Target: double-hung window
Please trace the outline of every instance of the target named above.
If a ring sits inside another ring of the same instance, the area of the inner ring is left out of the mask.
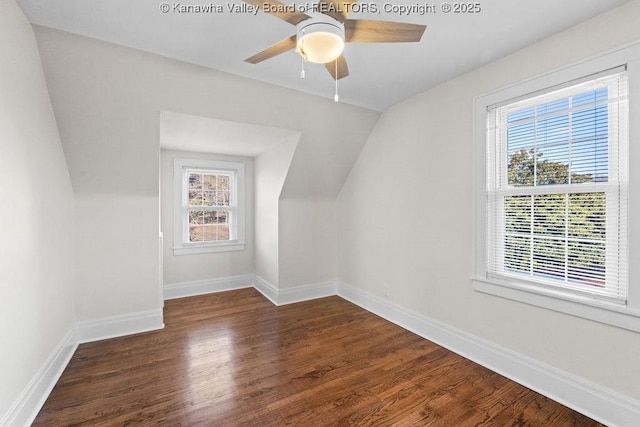
[[[174,254],[184,254],[240,250],[244,249],[244,163],[202,160],[174,159],[174,183],[175,198],[174,221]]]
[[[480,291],[554,309],[636,330],[640,329],[637,300],[629,304],[629,104],[629,74],[626,63],[577,78],[575,69],[558,73],[574,77],[564,81],[556,75],[554,85],[544,88],[535,87],[554,80],[548,76],[476,99],[476,234],[474,288]]]
[[[583,293],[593,297],[624,303],[627,295],[626,171],[627,85],[627,72],[618,72],[547,93],[489,109],[487,125],[489,145],[488,150],[488,264],[490,277],[520,280],[568,293]]]

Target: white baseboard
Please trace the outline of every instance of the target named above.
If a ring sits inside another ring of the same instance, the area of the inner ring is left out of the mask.
[[[409,310],[390,301],[344,283],[331,281],[282,289],[277,288],[254,274],[170,285],[165,287],[165,299],[250,287],[254,287],[277,306],[334,295],[339,296],[375,314],[540,393],[596,420],[609,426],[623,426],[640,425],[640,401],[631,398],[488,341],[416,312]],[[2,426],[27,425],[34,419],[71,357],[79,342],[88,342],[163,328],[162,309],[154,310],[77,323],[77,333],[69,332],[0,422]]]
[[[164,328],[162,309],[152,310],[122,315],[87,321],[81,321],[77,322],[78,339],[80,343],[90,342],[144,332],[160,329]]]
[[[336,281],[327,281],[314,284],[302,285],[289,288],[286,288],[279,290],[278,297],[278,305],[284,305],[315,299],[322,298],[330,296],[337,295]]]
[[[339,296],[410,331],[415,333],[489,369],[515,381],[600,422],[612,426],[640,425],[640,401],[631,398],[501,346],[416,312],[407,309],[386,299],[373,295],[344,283],[331,281],[282,289],[277,288],[259,276],[254,276],[253,286],[275,305],[282,305],[334,295]]]
[[[460,355],[519,383],[602,423],[611,426],[640,426],[640,401],[636,400],[563,371],[443,323],[402,307],[390,301],[368,293],[344,283],[337,283],[337,295],[365,309]]]
[[[279,293],[278,289],[268,282],[260,277],[256,275],[254,278],[253,287],[261,293],[275,305],[278,305],[278,293]]]
[[[239,275],[220,278],[192,281],[164,285],[163,294],[165,300],[225,291],[252,287],[255,276],[254,274],[249,274],[245,275]]]
[[[336,281],[328,281],[315,284],[302,285],[289,288],[279,289],[260,277],[255,275],[254,287],[273,303],[278,306],[331,296],[337,294]]]
[[[13,426],[27,426],[31,424],[37,415],[70,360],[78,345],[78,341],[75,328],[71,328],[65,335],[19,396],[6,413],[0,420],[0,426],[12,427]]]

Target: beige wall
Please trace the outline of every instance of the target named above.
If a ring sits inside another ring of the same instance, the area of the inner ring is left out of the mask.
[[[211,118],[301,131],[301,136],[284,184],[283,195],[292,198],[335,198],[379,114],[375,112],[231,75],[80,36],[36,26],[35,30],[76,197],[76,228],[78,297],[76,302],[79,321],[157,309],[161,306],[159,275],[159,133],[160,111],[169,111]],[[303,273],[306,282],[314,283],[325,279],[325,267],[317,269],[311,259],[298,266],[307,270]],[[335,245],[334,232],[328,234],[304,229],[307,238]],[[307,207],[296,204],[287,207],[290,217],[306,212]],[[298,277],[298,272],[291,272],[290,277]]]
[[[18,425],[29,423],[26,419],[12,419],[21,413],[15,409],[8,412],[51,355],[66,345],[73,346],[72,334],[74,325],[73,304],[73,194],[56,124],[42,70],[38,50],[31,26],[14,0],[1,0],[0,5],[0,219],[0,287],[3,293],[0,302],[0,426],[11,421]]]
[[[161,229],[164,235],[163,256],[163,280],[165,285],[254,273],[254,249],[255,245],[254,232],[254,158],[167,150],[161,150]],[[172,250],[174,226],[174,158],[217,160],[238,162],[245,164],[245,227],[246,245],[244,250],[238,251],[184,255],[174,255]]]
[[[277,287],[280,281],[280,260],[279,253],[280,249],[279,204],[280,197],[300,135],[292,135],[270,149],[260,154],[255,160],[255,242],[256,246],[255,255],[255,272],[260,278]]]
[[[77,320],[90,320],[156,309],[161,306],[159,243],[160,111],[170,111],[301,131],[299,140],[255,161],[256,190],[264,179],[273,180],[270,197],[255,204],[267,207],[266,215],[255,219],[256,231],[265,239],[255,242],[255,255],[239,259],[235,268],[220,260],[230,274],[246,273],[249,266],[281,289],[335,278],[380,296],[385,282],[390,288],[389,298],[398,304],[634,398],[640,398],[635,379],[640,377],[638,334],[605,325],[473,292],[470,285],[472,252],[472,101],[473,97],[640,38],[638,0],[397,105],[383,114],[347,105],[107,43],[46,28],[34,27],[75,195],[75,212],[57,134],[29,25],[13,2],[4,3],[0,21],[2,108],[2,159],[2,182],[16,182],[16,188],[2,185],[2,200],[16,200],[19,206],[44,208],[47,217],[15,216],[15,209],[3,203],[1,209],[11,220],[2,222],[7,243],[3,253],[2,283],[22,283],[10,289],[1,316],[8,316],[20,307],[24,328],[3,332],[2,340],[18,347],[2,366],[21,360],[25,369],[7,371],[9,387],[2,387],[0,403],[12,400],[73,322],[70,280],[75,275]],[[164,272],[166,282],[195,280],[220,271],[194,258],[197,268],[176,264]],[[39,226],[40,234],[18,234],[29,219]],[[72,269],[72,233],[76,240],[75,273]],[[42,166],[25,172],[26,180],[14,180],[28,166]],[[276,235],[267,233],[276,224]],[[387,208],[380,214],[381,200]],[[71,218],[76,217],[74,234]]]
[[[342,281],[382,297],[384,282],[388,283],[390,291],[389,299],[395,303],[593,382],[638,399],[640,336],[636,333],[571,316],[475,292],[471,289],[473,222],[473,167],[472,100],[476,96],[571,63],[609,49],[640,39],[640,1],[635,1],[399,104],[382,115],[338,197],[337,205],[339,246],[338,275]],[[638,259],[640,254],[631,253],[631,260]],[[385,208],[381,216],[381,203]]]
[[[279,204],[280,213],[279,218],[279,231],[280,240],[279,261],[280,275],[279,288],[286,288],[335,280],[337,273],[336,265],[337,239],[335,199],[323,198],[306,199],[282,198]]]

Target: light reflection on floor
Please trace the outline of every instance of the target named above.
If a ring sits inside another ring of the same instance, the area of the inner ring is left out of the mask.
[[[234,379],[236,371],[236,366],[234,362],[236,358],[233,329],[227,325],[218,325],[214,328],[208,328],[190,332],[188,337],[187,358],[188,364],[186,372],[189,388],[188,403],[195,407],[208,406],[224,400],[235,401],[235,399],[228,399],[236,393]]]

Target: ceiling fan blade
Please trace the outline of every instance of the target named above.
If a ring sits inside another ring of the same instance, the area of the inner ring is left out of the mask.
[[[265,60],[273,57],[292,49],[296,47],[296,34],[290,37],[281,41],[258,53],[246,59],[245,58],[245,62],[256,64]]]
[[[289,23],[296,26],[299,22],[312,18],[310,16],[295,10],[295,5],[288,5],[276,0],[242,0],[246,3],[254,6],[260,9]]]
[[[382,21],[362,20],[345,20],[345,41],[353,43],[407,42],[419,42],[426,28],[426,25]]]
[[[318,3],[318,11],[329,16],[330,16],[340,22],[344,23],[346,20],[348,15],[351,10],[353,5],[358,2],[356,0],[320,0]]]
[[[346,60],[342,54],[341,56],[334,61],[325,64],[327,69],[333,78],[335,80],[339,80],[349,75],[349,72]],[[337,75],[336,72],[336,67],[337,69]]]

